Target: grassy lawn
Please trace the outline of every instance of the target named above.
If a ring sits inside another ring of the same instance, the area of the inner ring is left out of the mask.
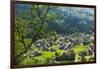
[[[42,51],[41,52],[42,55],[37,57],[41,58],[45,58],[43,59],[50,58],[54,57],[55,52],[54,54],[54,52]]]
[[[78,52],[85,51],[87,48],[87,46],[84,46],[78,45],[73,48],[71,49],[74,50],[75,53],[80,53]]]

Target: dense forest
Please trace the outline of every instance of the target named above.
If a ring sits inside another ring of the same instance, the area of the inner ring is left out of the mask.
[[[54,64],[65,63],[84,62],[89,62],[94,61],[95,50],[94,41],[94,10],[93,8],[77,7],[58,6],[54,5],[51,6],[49,5],[28,4],[16,4],[15,7],[15,64],[18,65],[25,65],[48,64]]]

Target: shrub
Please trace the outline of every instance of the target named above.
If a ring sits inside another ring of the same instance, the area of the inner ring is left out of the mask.
[[[57,49],[51,48],[50,47],[50,52],[55,52],[56,50]]]
[[[87,40],[84,40],[83,45],[87,45],[91,43]]]
[[[70,61],[75,60],[75,54],[73,50],[69,50],[66,52],[62,52],[64,53],[60,56],[56,57],[57,62],[58,61],[61,61],[65,60]]]
[[[80,57],[81,55],[81,62],[85,62],[86,60],[85,56],[87,56],[87,51],[81,51],[79,54]]]
[[[87,55],[87,51],[81,51],[79,54],[79,56],[83,56],[82,57]]]
[[[81,62],[85,62],[86,60],[86,58],[85,57],[81,57]]]

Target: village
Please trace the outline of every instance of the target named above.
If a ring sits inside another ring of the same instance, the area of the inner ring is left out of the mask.
[[[25,54],[24,55],[24,56],[29,58],[30,60],[30,58],[34,60],[38,59],[36,63],[35,64],[43,64],[43,61],[47,59],[49,60],[45,63],[59,63],[68,62],[66,61],[71,62],[83,62],[94,61],[95,52],[94,39],[94,33],[90,34],[80,33],[74,33],[76,34],[68,35],[62,35],[60,34],[57,36],[56,37],[54,36],[50,38],[49,37],[46,39],[39,39],[34,43],[33,43],[31,47],[31,51],[30,51]],[[47,58],[45,57],[42,56],[47,56]],[[48,53],[49,55],[49,56],[47,55]],[[50,55],[51,53],[51,57]],[[39,63],[38,61],[39,59]],[[34,63],[34,61],[32,62]]]

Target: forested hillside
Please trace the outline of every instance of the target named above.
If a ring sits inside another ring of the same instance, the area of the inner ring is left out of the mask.
[[[93,29],[94,23],[94,12],[92,8],[84,8],[70,7],[58,7],[60,6],[56,7],[52,6],[54,7],[50,7],[50,9],[47,15],[50,16],[48,17],[52,19],[50,20],[46,20],[46,21],[48,24],[48,29],[46,30],[53,30],[57,32],[58,33],[65,33],[63,34],[68,33],[81,32],[92,33],[94,28]],[[30,6],[31,5],[17,5],[16,7],[16,11],[18,8],[19,12],[21,9],[21,11],[25,11],[25,12],[29,10]],[[24,15],[29,16],[31,15],[28,15],[28,13]]]

